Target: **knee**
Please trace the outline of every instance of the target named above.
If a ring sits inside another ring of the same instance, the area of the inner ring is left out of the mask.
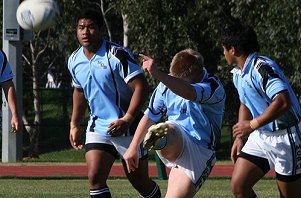
[[[236,197],[241,194],[243,194],[243,188],[242,183],[237,180],[238,179],[232,178],[230,184],[230,185],[232,192],[235,196]]]
[[[90,185],[90,187],[97,188],[98,188],[102,187],[106,185],[106,183],[105,179],[102,179],[100,174],[98,172],[94,171],[88,171],[88,177]]]

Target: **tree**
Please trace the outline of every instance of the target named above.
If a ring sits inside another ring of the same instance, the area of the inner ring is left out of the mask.
[[[34,34],[34,38],[30,41],[27,44],[30,50],[26,51],[22,55],[27,65],[31,67],[32,96],[33,100],[34,116],[33,122],[30,124],[27,118],[26,109],[23,114],[22,119],[26,130],[29,135],[30,142],[29,147],[29,158],[37,158],[39,155],[39,143],[38,145],[39,139],[41,119],[41,104],[39,92],[40,83],[39,82],[39,66],[41,65],[40,61],[42,56],[46,53],[49,46],[53,43],[50,37],[51,30],[47,30],[46,37],[39,36],[44,32],[38,32]],[[48,62],[47,69],[54,64],[55,58]]]

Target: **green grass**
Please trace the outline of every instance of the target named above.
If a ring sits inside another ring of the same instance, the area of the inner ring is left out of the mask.
[[[34,159],[29,161],[34,162],[66,162],[70,163],[75,162],[85,162],[84,153],[85,155],[85,150],[75,151],[77,150],[71,149],[66,149],[64,150],[59,151],[55,151],[44,153],[39,155],[39,159]]]
[[[23,178],[15,179],[0,179],[0,197],[3,198],[44,198],[72,198],[89,197],[89,188],[87,179],[69,178],[54,178],[50,179],[44,178],[31,178],[27,179]],[[205,183],[195,197],[212,198],[224,198],[233,197],[229,187],[230,178],[210,177]],[[137,193],[131,186],[127,180],[122,178],[112,178],[108,180],[108,184],[111,190],[112,197],[117,198],[127,198],[138,197]],[[279,197],[278,191],[274,180],[270,178],[261,180],[254,188],[259,197],[270,198]],[[167,181],[155,179],[164,195],[167,187]]]

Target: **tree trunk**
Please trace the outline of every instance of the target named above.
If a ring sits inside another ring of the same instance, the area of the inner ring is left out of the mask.
[[[29,158],[38,158],[39,156],[39,136],[40,132],[41,116],[41,105],[39,91],[39,75],[37,65],[36,63],[39,57],[44,51],[46,47],[45,47],[37,53],[35,46],[31,40],[30,44],[31,50],[31,61],[30,61],[25,57],[23,56],[28,64],[31,65],[32,73],[32,84],[33,102],[34,110],[35,114],[33,124],[29,124],[25,114],[22,118],[27,132],[29,135]]]
[[[123,36],[123,46],[128,47],[128,34],[127,36],[128,30],[128,21],[127,16],[126,14],[122,14],[123,24],[123,31],[124,29],[123,33],[124,31]]]

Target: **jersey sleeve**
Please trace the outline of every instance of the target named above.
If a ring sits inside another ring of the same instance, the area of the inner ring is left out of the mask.
[[[282,76],[280,71],[278,70],[278,66],[275,65],[271,62],[260,61],[260,62],[256,64],[252,77],[256,83],[258,87],[262,88],[261,89],[268,98],[272,101],[276,95],[284,91],[288,90],[287,84],[286,83]]]
[[[68,60],[68,69],[71,75],[72,79],[72,85],[77,88],[81,88],[80,84],[79,83],[75,77],[74,71],[73,68],[74,68],[73,65],[73,55],[71,55]]]
[[[164,92],[165,92],[167,88],[161,83],[159,83],[159,84],[152,94],[150,99],[149,102],[148,108],[146,109],[145,114],[146,115],[152,120],[155,122],[159,122],[163,116],[166,111],[166,106],[164,102]]]
[[[218,79],[214,76],[209,76],[204,82],[193,84],[192,85],[195,89],[197,96],[196,101],[200,102],[201,103],[211,104],[216,103],[223,99],[225,96],[224,90],[222,85]]]
[[[0,76],[0,83],[13,79],[13,75],[10,64],[9,63],[7,59],[7,57],[3,51],[1,49],[0,52],[0,62],[1,66],[0,71],[1,71]]]
[[[119,47],[114,46],[113,48],[112,46],[111,52],[117,59],[118,60],[116,64],[117,67],[119,72],[119,75],[123,78],[126,83],[133,78],[138,75],[142,73],[143,73],[143,69],[138,65],[134,57],[134,56],[127,48]]]

